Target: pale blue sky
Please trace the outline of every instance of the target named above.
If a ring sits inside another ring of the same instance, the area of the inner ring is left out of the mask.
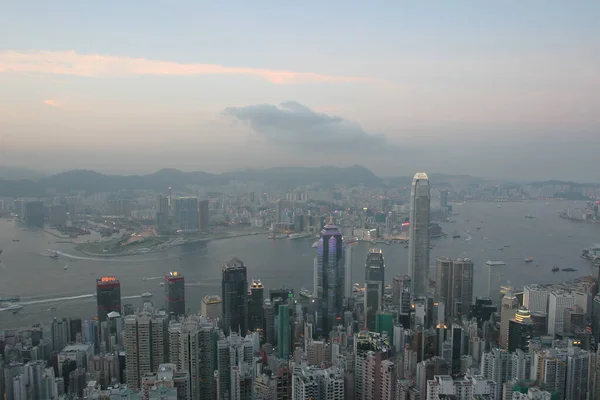
[[[11,1],[1,5],[0,25],[0,164],[19,164],[39,168],[50,163],[55,168],[93,168],[106,171],[143,172],[167,166],[185,169],[221,170],[247,166],[304,165],[320,164],[322,146],[347,135],[363,135],[359,143],[386,141],[385,153],[366,156],[362,146],[343,145],[331,160],[339,165],[361,163],[388,176],[391,168],[407,175],[418,169],[463,173],[477,173],[489,176],[514,176],[526,168],[533,177],[566,177],[588,171],[600,147],[600,1],[457,1],[302,2],[192,1]],[[517,156],[510,146],[535,147],[539,156]],[[553,154],[561,169],[540,165],[542,154]],[[296,102],[309,108],[304,112],[276,107],[283,102]],[[95,160],[89,147],[102,148],[110,157]],[[441,162],[440,149],[448,149],[458,160]],[[476,162],[477,155],[491,148],[506,148],[506,153],[496,151]],[[311,139],[313,132],[324,132],[317,142]],[[118,167],[110,163],[111,156],[120,159]],[[235,112],[222,112],[229,107],[237,107]],[[322,118],[323,113],[340,119]]]

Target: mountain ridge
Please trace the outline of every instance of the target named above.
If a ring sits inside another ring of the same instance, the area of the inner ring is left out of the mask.
[[[366,187],[388,186],[393,187],[410,185],[413,176],[400,176],[392,178],[381,178],[364,166],[354,165],[347,167],[324,166],[314,167],[286,167],[240,170],[221,173],[212,173],[201,171],[187,172],[172,168],[164,168],[149,174],[127,175],[105,174],[91,170],[79,169],[62,172],[37,179],[0,180],[0,196],[23,197],[31,197],[42,196],[52,189],[61,192],[85,191],[90,192],[110,192],[126,189],[150,189],[165,192],[169,186],[178,191],[185,191],[187,185],[214,186],[227,185],[230,181],[251,182],[263,182],[268,185],[274,185],[287,188],[313,184],[323,187],[333,187],[338,184],[349,187],[362,184]],[[438,176],[444,181],[454,176],[443,174],[430,174],[431,178]],[[469,177],[474,182],[484,182],[481,178]]]

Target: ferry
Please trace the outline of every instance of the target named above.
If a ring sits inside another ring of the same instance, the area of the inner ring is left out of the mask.
[[[350,237],[352,238],[344,239],[344,243],[347,244],[353,244],[359,242],[358,237]]]
[[[310,234],[306,233],[294,233],[288,236],[289,239],[292,240],[304,238],[311,236]]]
[[[301,288],[299,295],[305,298],[310,299],[313,297],[311,293],[305,288]]]
[[[152,297],[153,296],[152,293],[148,292],[144,292],[146,293],[142,293],[141,297],[144,299],[147,299]]]
[[[524,259],[525,263],[530,263],[534,261],[534,258],[532,257],[528,257]]]
[[[22,305],[18,304],[13,304],[6,309],[14,314],[18,313],[23,307]]]
[[[278,239],[283,239],[288,238],[288,235],[286,234],[272,234],[267,238],[275,240]]]

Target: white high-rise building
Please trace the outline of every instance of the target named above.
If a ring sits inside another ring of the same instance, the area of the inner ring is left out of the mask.
[[[344,370],[339,368],[334,367],[327,369],[323,369],[315,367],[301,366],[294,369],[294,373],[292,379],[292,400],[345,400],[344,381]]]
[[[427,395],[426,399],[437,399],[444,395],[457,400],[471,400],[477,396],[485,396],[486,399],[495,400],[501,400],[495,395],[498,384],[493,381],[482,376],[473,376],[468,374],[462,379],[458,379],[454,380],[450,375],[436,375],[433,380],[427,381]]]
[[[502,393],[502,385],[512,378],[512,360],[511,355],[508,351],[497,348],[483,354],[481,365],[481,374],[487,379],[493,380],[497,384],[496,389],[495,397],[500,400]]]
[[[523,296],[523,305],[531,312],[540,312],[545,314],[548,312],[548,308],[549,288],[545,286],[533,284],[534,285],[528,285],[524,287]]]
[[[428,233],[430,218],[430,187],[428,177],[426,173],[419,172],[415,174],[411,186],[410,209],[409,242],[409,257],[408,264],[409,274],[411,278],[411,293],[414,298],[428,296],[429,282],[429,231]]]
[[[134,315],[125,316],[124,326],[124,345],[126,353],[126,381],[128,386],[135,390],[139,390],[141,383],[141,378],[144,374],[157,371],[160,364],[166,363],[167,353],[168,350],[165,345],[167,337],[167,330],[166,319],[164,315],[158,314],[153,315],[150,311],[146,310]]]
[[[575,304],[575,297],[569,292],[561,290],[551,291],[549,295],[548,308],[548,335],[555,335],[563,332],[564,318],[564,310]]]
[[[487,289],[488,297],[493,300],[491,301],[495,304],[499,305],[501,302],[502,296],[500,292],[500,287],[506,283],[506,272],[507,268],[506,264],[502,261],[490,261],[485,261],[484,267],[484,271],[486,275],[487,283]]]

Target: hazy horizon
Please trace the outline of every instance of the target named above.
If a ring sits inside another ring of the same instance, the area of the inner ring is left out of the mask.
[[[283,166],[363,165],[380,176],[400,176],[422,171],[522,180],[559,179],[587,182],[600,182],[593,167],[600,152],[600,42],[596,24],[600,3],[593,1],[570,3],[537,0],[525,3],[514,0],[497,4],[460,1],[432,4],[386,2],[378,7],[334,1],[325,6],[313,1],[291,4],[250,4],[243,2],[124,3],[112,1],[95,4],[67,0],[36,7],[17,1],[4,6],[0,38],[0,164],[51,172],[79,169],[118,174],[151,173],[162,168],[214,172]]]

